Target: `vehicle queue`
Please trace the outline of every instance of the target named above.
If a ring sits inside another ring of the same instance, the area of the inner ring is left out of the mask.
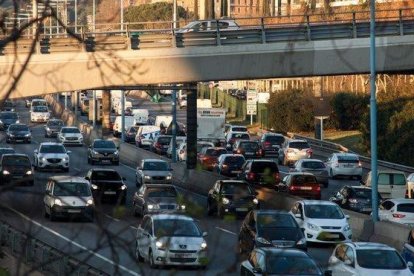
[[[406,263],[395,249],[381,244],[352,242],[352,232],[348,219],[340,207],[367,213],[371,212],[370,205],[366,204],[371,192],[369,185],[344,187],[328,201],[321,200],[321,187],[327,187],[329,178],[348,177],[362,179],[363,171],[358,155],[347,153],[335,153],[324,162],[312,158],[313,150],[305,140],[289,139],[280,134],[267,133],[258,139],[252,139],[246,128],[230,125],[224,144],[200,141],[197,148],[199,167],[230,177],[229,180],[218,180],[209,191],[207,201],[207,214],[222,218],[233,214],[244,219],[239,234],[239,253],[247,259],[241,263],[240,275],[262,275],[274,273],[284,275],[301,275],[305,273],[315,275],[365,275],[378,273],[408,275],[413,263]],[[143,217],[137,231],[135,249],[135,255],[138,261],[147,261],[152,268],[165,265],[208,267],[206,233],[201,231],[197,221],[186,215],[186,205],[180,199],[172,181],[172,171],[168,162],[156,159],[143,159],[136,169],[136,184],[138,191],[134,193],[132,207],[134,215]],[[118,204],[125,204],[128,190],[123,178],[116,170],[103,168],[104,164],[118,165],[120,158],[118,150],[112,140],[96,139],[88,148],[88,163],[94,165],[99,162],[101,166],[92,169],[83,177],[61,176],[51,176],[45,186],[44,205],[44,215],[52,220],[62,217],[80,216],[90,221],[94,220],[96,203],[109,200]],[[56,137],[56,142],[41,143],[34,153],[32,162],[28,156],[13,152],[10,148],[0,148],[0,169],[3,183],[33,185],[35,171],[60,169],[66,172],[70,170],[70,153],[65,146],[84,145],[83,134],[77,127],[64,126],[63,121],[52,119],[50,113],[30,121],[45,123],[45,137]],[[392,198],[381,202],[380,219],[413,225],[414,202],[410,199]],[[262,210],[255,188],[269,187],[280,192],[303,197],[289,211],[271,210]],[[0,124],[6,132],[10,143],[30,142],[30,131],[27,125],[20,123],[18,114],[13,111],[1,111]],[[329,260],[329,268],[324,272],[306,252],[309,243],[330,243],[337,244]],[[159,154],[166,154],[171,142],[171,136],[159,132],[150,137],[137,131],[140,141],[146,140],[149,149]],[[396,172],[383,172],[378,173],[387,178],[391,186],[401,180]],[[379,190],[381,196],[386,199],[395,194],[402,197],[398,191]],[[282,179],[279,165],[291,165],[289,173]],[[43,101],[34,99],[29,105],[32,109]],[[12,132],[17,127],[25,130],[22,136]],[[177,146],[177,156],[181,153],[183,147]],[[51,126],[58,126],[54,134]],[[385,261],[372,262],[372,258]],[[185,145],[185,138],[180,142]]]

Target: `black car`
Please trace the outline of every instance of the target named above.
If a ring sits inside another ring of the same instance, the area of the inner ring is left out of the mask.
[[[89,170],[85,178],[86,180],[90,181],[92,193],[94,197],[97,201],[114,200],[119,203],[124,204],[126,200],[127,191],[127,187],[124,183],[125,178],[121,177],[117,171],[112,169],[107,169],[97,168]]]
[[[297,248],[303,250],[307,250],[307,244],[303,232],[293,216],[289,212],[278,210],[253,210],[248,213],[243,222],[239,234],[239,250],[241,254],[251,252],[256,247],[267,247],[290,248]]]
[[[119,165],[119,154],[118,149],[114,142],[110,140],[96,139],[95,139],[88,149],[88,163],[94,165],[96,161],[97,162],[102,162],[100,163],[106,162],[111,163],[115,165]]]
[[[241,262],[240,275],[292,275],[292,276],[305,275],[325,276],[332,275],[332,271],[327,270],[323,273],[321,269],[311,257],[305,252],[295,249],[273,248],[256,248],[251,253],[248,260]]]
[[[0,158],[1,160],[2,155],[7,154],[11,154],[15,153],[15,150],[12,148],[0,148]]]
[[[263,155],[262,154],[259,143],[256,141],[237,140],[234,144],[233,147],[233,153],[238,154],[242,154],[246,159],[259,158]]]
[[[130,126],[125,133],[124,138],[124,142],[135,144],[135,139],[137,132],[139,128],[139,126]]]
[[[15,111],[14,104],[11,100],[5,100],[2,105],[1,109],[3,110],[1,111]]]
[[[247,160],[243,166],[241,174],[240,173],[239,178],[246,181],[251,184],[258,185],[268,186],[274,188],[279,184],[280,180],[280,175],[278,166],[276,162],[272,160],[267,160],[261,159],[263,160]]]
[[[172,138],[172,136],[168,135],[161,135],[157,137],[156,137],[153,142],[150,148],[151,150],[152,151],[156,153],[161,155],[165,155],[166,154],[170,143]]]
[[[260,140],[260,143],[262,151],[262,156],[265,157],[273,157],[278,158],[279,154],[279,150],[281,146],[284,142],[285,141],[285,137],[281,134],[273,133],[266,133],[264,134],[263,134]]]
[[[342,208],[347,209],[358,212],[368,214],[372,212],[372,202],[371,200],[372,196],[372,192],[371,188],[363,186],[344,186],[336,193],[332,196],[329,200],[338,204]],[[382,198],[379,192],[378,195],[378,201],[381,202]]]
[[[13,153],[15,154],[6,154],[2,155],[0,162],[0,184],[6,184],[25,185],[34,186],[34,175],[32,166],[29,157],[25,154],[19,154]]]
[[[20,142],[27,143],[31,143],[31,131],[27,125],[23,124],[11,124],[8,128],[6,134],[6,143],[13,143]]]
[[[242,167],[245,162],[245,159],[243,155],[237,154],[223,154],[219,156],[217,163],[216,169],[218,174],[222,175],[231,176],[238,176],[242,171]]]
[[[4,112],[0,112],[0,129],[3,130],[7,130],[9,126],[9,125],[19,123],[19,118],[17,113],[16,112],[6,111],[2,111]]]
[[[49,120],[45,126],[45,138],[53,137],[57,137],[57,136],[61,129],[64,125],[64,123],[62,120],[58,119],[49,119]]]
[[[219,180],[214,184],[213,188],[209,191],[207,201],[207,212],[209,216],[215,213],[221,218],[226,214],[234,214],[238,215],[240,214],[244,215],[251,210],[259,208],[259,202],[256,196],[257,194],[251,186],[247,183],[243,181],[231,180]]]

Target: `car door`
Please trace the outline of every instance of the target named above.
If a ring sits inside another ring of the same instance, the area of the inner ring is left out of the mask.
[[[379,173],[378,176],[378,190],[383,198],[392,198],[391,181],[390,179],[391,175],[392,174],[386,173]]]
[[[389,200],[387,200],[380,204],[379,209],[378,215],[380,220],[386,221],[390,220],[390,218],[392,215],[391,209],[393,208],[395,204],[391,201]]]
[[[152,224],[151,219],[149,216],[145,216],[137,231],[137,240],[139,247],[140,254],[147,259],[148,259],[149,248],[151,245],[151,239],[150,232],[152,232]]]
[[[142,213],[143,209],[143,207],[145,204],[145,196],[144,198],[145,192],[145,185],[141,186],[134,196],[134,201],[137,212],[138,211]]]
[[[345,253],[344,260],[343,262],[341,275],[347,276],[347,275],[351,276],[355,276],[359,274],[356,273],[355,266],[355,256],[354,249],[348,246],[345,246]]]
[[[391,184],[391,198],[404,198],[406,193],[407,185],[406,186],[407,183],[405,175],[402,173],[392,173],[394,174],[390,174]]]

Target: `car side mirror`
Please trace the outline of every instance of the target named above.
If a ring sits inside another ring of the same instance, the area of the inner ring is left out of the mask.
[[[208,235],[208,233],[207,232],[203,232],[202,235],[202,237],[207,237]]]
[[[67,154],[71,154],[72,152],[71,151],[67,151]]]
[[[407,265],[409,269],[413,268],[414,265],[413,262],[409,261],[408,260]]]
[[[262,269],[259,267],[255,267],[257,268],[253,268],[253,272],[256,273],[261,274],[262,273]]]
[[[350,218],[350,216],[349,215],[345,215],[345,217],[348,221]]]
[[[85,176],[85,180],[89,180],[91,179],[87,176]]]

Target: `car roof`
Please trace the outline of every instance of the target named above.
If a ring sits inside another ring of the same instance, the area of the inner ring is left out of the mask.
[[[28,155],[27,154],[17,153],[9,153],[1,155],[4,157],[14,156],[18,157],[16,156],[27,157],[28,159]]]
[[[104,142],[115,142],[113,140],[109,139],[94,139],[93,142],[101,142],[99,141]]]
[[[314,174],[307,172],[290,172],[289,175],[298,176],[296,175],[301,175],[314,176]]]
[[[63,146],[63,144],[56,142],[43,142],[39,145],[59,145]]]
[[[414,199],[398,198],[394,198],[392,199],[388,199],[388,201],[391,201],[397,204],[412,203],[414,203]]]
[[[305,158],[307,159],[301,159],[302,162],[307,162],[305,161],[311,162],[315,162],[324,163],[324,162],[318,159],[311,159]]]
[[[248,132],[240,131],[231,131],[228,133],[233,134],[248,134]]]
[[[194,219],[190,217],[185,215],[175,214],[151,214],[153,215],[148,215],[154,220],[172,219],[180,220],[193,221],[194,221]]]
[[[295,256],[302,257],[306,257],[310,258],[310,256],[305,252],[301,250],[292,248],[284,248],[266,247],[259,247],[261,248],[257,248],[254,250],[262,252],[266,254],[274,254],[280,256],[286,257],[289,256],[293,257]]]
[[[144,184],[145,187],[150,188],[174,188],[175,190],[175,186],[170,184]]]
[[[269,159],[250,159],[252,160],[248,160],[251,161],[252,163],[256,163],[267,162],[276,163],[276,161]]]
[[[234,183],[243,184],[249,185],[248,183],[242,180],[233,180],[229,179],[227,180],[220,180],[218,181],[222,184],[230,184]]]
[[[167,161],[159,159],[150,158],[148,159],[144,159],[141,161],[148,162],[159,162],[168,163]]]
[[[10,124],[10,126],[17,126],[15,125],[27,126],[28,128],[28,125],[23,123],[13,123],[15,124]]]
[[[0,150],[6,150],[4,149],[9,150],[16,150],[14,148],[8,147],[0,147]]]
[[[88,182],[84,177],[75,176],[71,176],[62,175],[58,176],[53,176],[48,179],[58,182],[78,182],[82,183],[89,184],[89,180]]]
[[[80,129],[78,127],[74,126],[65,126],[61,128],[69,128]]]
[[[340,153],[333,153],[334,155],[341,156],[354,156],[359,157],[359,155],[354,153],[342,152],[338,152]]]
[[[305,205],[332,205],[337,206],[337,204],[333,202],[325,200],[303,200],[299,201],[301,202]]]
[[[270,209],[257,209],[259,210],[254,210],[254,211],[256,215],[259,214],[283,214],[290,215],[290,213],[289,212],[284,210]]]
[[[371,187],[363,186],[347,186],[350,187],[351,189],[362,190],[371,190]]]
[[[279,136],[284,137],[284,135],[279,133],[267,132],[268,133],[264,133],[263,136]]]
[[[346,242],[343,244],[346,244],[356,249],[372,249],[391,250],[395,251],[396,249],[385,244],[372,242]]]

